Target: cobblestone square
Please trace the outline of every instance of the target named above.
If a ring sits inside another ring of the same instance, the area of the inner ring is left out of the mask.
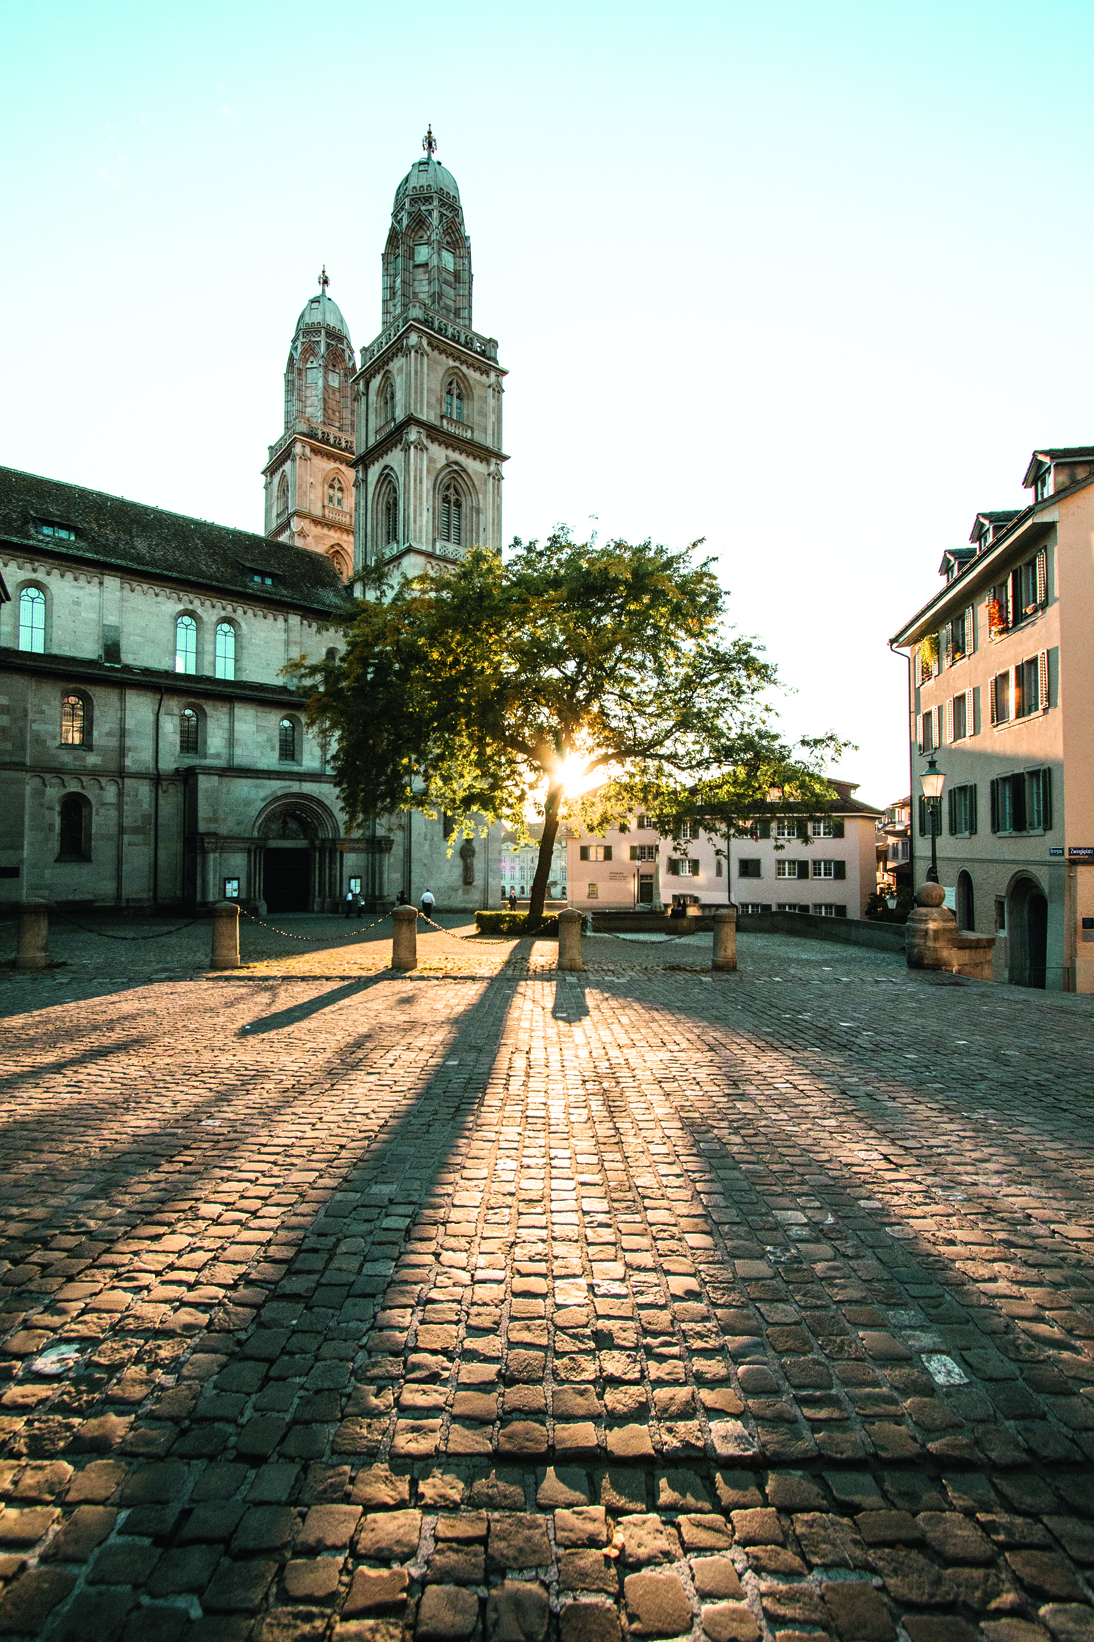
[[[0,1635],[123,1642],[402,1642],[620,1642],[620,1637],[795,1642],[1094,1642],[1094,1243],[1090,1001],[911,973],[900,958],[805,940],[742,935],[737,974],[711,977],[709,937],[670,946],[587,939],[584,975],[558,975],[551,944],[424,938],[413,975],[388,970],[389,940],[344,937],[317,918],[312,946],[246,932],[243,971],[207,975],[208,925],[141,947],[58,930],[51,944],[66,966],[30,978],[0,971],[4,1079],[0,1169]]]

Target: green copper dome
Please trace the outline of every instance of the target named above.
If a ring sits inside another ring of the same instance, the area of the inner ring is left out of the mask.
[[[460,199],[458,187],[452,174],[430,155],[415,162],[397,187],[392,209],[396,212],[411,191],[427,191],[447,194],[458,204]]]
[[[324,286],[318,294],[310,298],[299,316],[296,327],[297,335],[304,326],[322,326],[330,331],[339,333],[349,344],[350,336],[347,325],[337,305],[329,296]]]

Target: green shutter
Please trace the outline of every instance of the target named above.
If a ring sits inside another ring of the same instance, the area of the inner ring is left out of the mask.
[[[605,846],[603,850],[603,861],[612,861],[612,846]]]
[[[798,861],[798,880],[810,878],[810,862],[807,860]]]
[[[630,845],[629,856],[630,860],[635,861],[639,860],[639,846],[635,845]]]
[[[843,838],[845,835],[845,822],[843,817],[835,817],[832,818],[832,826],[833,830],[832,835],[835,838]]]
[[[846,861],[837,859],[834,863],[834,877],[838,880],[846,880]]]
[[[992,833],[997,833],[999,829],[999,777],[990,781],[990,826]]]
[[[770,820],[760,820],[757,824],[757,828],[758,838],[762,840],[770,839],[771,835],[771,824]]]
[[[579,846],[579,856],[581,861],[587,861],[590,859],[589,846],[585,845]]]

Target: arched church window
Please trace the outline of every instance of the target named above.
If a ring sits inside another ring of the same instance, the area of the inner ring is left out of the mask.
[[[231,622],[222,622],[217,625],[215,632],[215,677],[223,679],[234,679],[236,667],[236,630]]]
[[[318,423],[321,419],[322,391],[322,368],[317,364],[309,364],[305,371],[305,414],[311,420]]]
[[[61,744],[68,746],[85,746],[89,738],[87,734],[88,726],[84,699],[78,693],[63,697],[61,715]]]
[[[390,546],[396,544],[399,538],[399,520],[398,497],[394,485],[389,483],[384,495],[382,505],[382,531],[384,546]]]
[[[463,503],[461,494],[455,483],[449,483],[442,492],[441,505],[441,540],[454,545],[460,545],[462,541],[462,513]]]
[[[193,674],[197,672],[197,623],[191,615],[180,615],[176,621],[176,644],[175,667],[176,673]]]
[[[296,758],[296,724],[292,718],[283,718],[279,724],[278,752],[279,762],[294,762]]]
[[[344,488],[341,480],[338,476],[334,476],[329,480],[327,498],[329,506],[339,509],[344,509]]]
[[[21,590],[19,598],[18,650],[35,653],[44,653],[45,643],[46,600],[43,591],[34,587],[28,587]]]
[[[59,809],[59,839],[58,860],[89,860],[91,856],[91,807],[89,801],[81,794],[69,793],[62,798]]]
[[[199,752],[200,732],[200,722],[196,709],[187,707],[181,711],[179,727],[179,754],[195,755]]]
[[[463,401],[462,386],[457,378],[453,378],[448,381],[445,392],[445,415],[451,419],[463,422]]]
[[[389,379],[383,390],[381,400],[381,419],[384,423],[395,418],[395,396],[393,384]]]
[[[289,490],[287,476],[283,471],[278,481],[276,506],[277,510],[277,516],[280,517],[287,513],[289,506]]]

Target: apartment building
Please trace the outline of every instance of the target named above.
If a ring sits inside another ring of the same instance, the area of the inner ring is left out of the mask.
[[[854,784],[833,781],[838,797],[829,814],[814,820],[792,815],[758,821],[751,837],[726,840],[691,823],[680,840],[662,836],[654,816],[631,816],[629,831],[611,827],[602,837],[576,832],[569,838],[569,898],[571,906],[590,911],[650,906],[695,905],[707,910],[732,903],[745,912],[784,910],[859,918],[876,885],[876,821],[881,812],[853,798]]]
[[[1094,446],[1035,450],[1022,480],[1032,499],[1022,510],[976,514],[968,546],[945,552],[940,566],[944,586],[890,641],[907,654],[909,670],[909,732],[916,810],[912,833],[914,882],[923,883],[930,860],[933,826],[939,876],[962,929],[998,933],[996,978],[1015,984],[1069,991],[1094,992],[1094,783],[1091,778],[1090,727],[1094,703],[1094,656],[1089,637],[1094,609]],[[932,756],[946,783],[937,807],[921,798],[918,776]]]

